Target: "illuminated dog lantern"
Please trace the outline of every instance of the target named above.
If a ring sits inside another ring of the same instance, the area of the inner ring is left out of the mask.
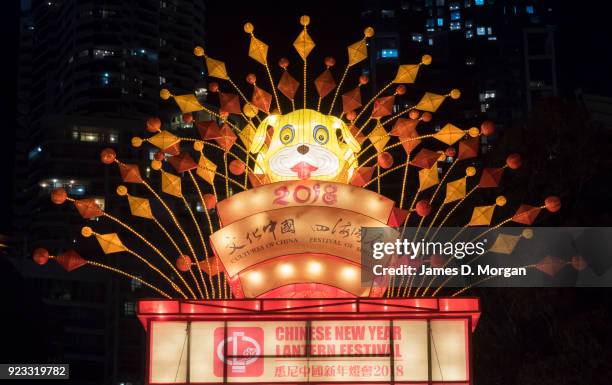
[[[255,134],[250,152],[258,154],[257,158],[259,167],[263,167],[272,182],[284,180],[308,179],[345,181],[350,178],[356,166],[355,155],[360,149],[360,145],[350,132],[346,124],[340,119],[334,116],[326,115],[311,109],[301,109],[282,115],[270,115],[260,123]],[[273,128],[269,146],[265,146],[269,127]]]

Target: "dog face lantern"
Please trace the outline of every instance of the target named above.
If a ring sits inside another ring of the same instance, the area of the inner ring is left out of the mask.
[[[250,151],[257,154],[257,166],[254,172],[266,174],[271,182],[302,179],[348,181],[356,167],[355,155],[360,149],[360,145],[350,132],[345,123],[337,117],[326,115],[310,109],[301,109],[282,115],[270,115],[260,123],[255,133]],[[273,129],[269,144],[265,146],[270,125]]]

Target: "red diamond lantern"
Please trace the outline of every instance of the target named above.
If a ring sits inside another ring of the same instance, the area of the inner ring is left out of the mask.
[[[567,262],[559,258],[551,256],[547,256],[536,264],[536,268],[546,274],[550,276],[555,276],[567,263]]]
[[[219,131],[219,127],[215,120],[209,121],[202,121],[197,123],[197,128],[201,138],[204,140],[216,140],[222,137]]]
[[[512,218],[512,222],[520,223],[526,225],[532,225],[541,210],[541,208],[528,205],[522,204]]]
[[[195,169],[198,167],[194,160],[190,157],[188,153],[184,152],[175,156],[169,157],[167,160],[174,168],[178,173],[182,173],[186,171]]]
[[[425,169],[430,169],[436,162],[440,156],[437,152],[424,148],[422,148],[414,158],[409,162],[414,166]]]
[[[356,109],[362,106],[361,99],[360,87],[357,87],[345,93],[342,95],[343,113],[347,113]]]
[[[119,163],[118,165],[122,180],[127,183],[142,183],[142,179],[139,170],[138,166],[134,164],[127,164]]]
[[[69,250],[55,257],[55,261],[61,265],[66,271],[70,272],[86,264],[86,262],[75,250]]]
[[[377,98],[374,102],[374,104],[371,116],[374,118],[379,118],[390,115],[393,111],[393,107],[395,99],[395,94],[390,96],[383,97]]]
[[[272,95],[259,87],[255,86],[254,89],[251,102],[255,106],[259,109],[269,113],[272,99]]]
[[[291,100],[294,100],[297,90],[300,84],[297,80],[290,75],[287,71],[284,71],[279,82],[277,87],[281,93]]]
[[[241,114],[241,110],[238,95],[229,93],[220,93],[219,99],[220,99],[221,110],[233,114]]]
[[[362,187],[370,181],[375,170],[375,167],[361,167],[356,170],[352,176],[350,183],[355,186]]]
[[[74,200],[74,204],[78,211],[81,216],[85,219],[89,219],[101,216],[103,215],[103,212],[93,198],[87,198],[80,200]]]
[[[315,87],[318,93],[320,98],[323,98],[329,94],[336,86],[335,81],[329,69],[327,69],[315,79]]]
[[[482,173],[478,187],[483,188],[494,188],[498,187],[504,170],[503,168],[485,168]]]

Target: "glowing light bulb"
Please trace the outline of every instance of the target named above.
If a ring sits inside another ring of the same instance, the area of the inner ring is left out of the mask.
[[[250,273],[249,273],[248,277],[247,277],[250,282],[254,284],[258,284],[261,283],[263,278],[261,273],[257,271],[255,271]]]
[[[314,274],[319,274],[322,270],[322,265],[318,262],[313,261],[309,263],[307,268],[309,273]]]
[[[342,269],[341,274],[342,277],[347,280],[353,279],[357,276],[357,272],[355,268],[351,267],[346,267]]]
[[[294,271],[294,267],[291,265],[286,263],[279,265],[279,270],[281,274],[286,275],[292,275]]]

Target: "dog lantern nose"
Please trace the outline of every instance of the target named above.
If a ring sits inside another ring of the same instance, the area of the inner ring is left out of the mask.
[[[297,151],[301,154],[303,155],[309,152],[309,147],[305,145],[301,145],[297,147]]]

